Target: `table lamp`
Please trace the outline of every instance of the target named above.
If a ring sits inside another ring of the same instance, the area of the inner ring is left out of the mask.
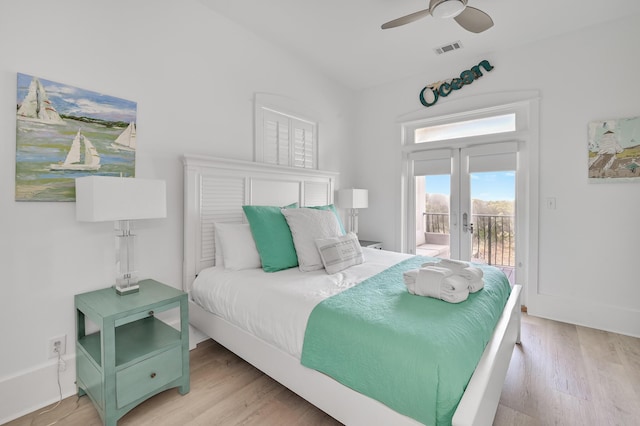
[[[76,220],[86,222],[95,222],[114,221],[116,232],[116,278],[115,289],[118,294],[125,295],[139,291],[137,272],[135,268],[135,235],[131,233],[130,220],[166,218],[166,183],[162,180],[100,176],[88,176],[76,179]]]
[[[368,190],[364,189],[345,189],[343,190],[339,190],[338,195],[338,203],[339,207],[349,209],[350,211],[348,232],[358,233],[358,209],[368,207]]]

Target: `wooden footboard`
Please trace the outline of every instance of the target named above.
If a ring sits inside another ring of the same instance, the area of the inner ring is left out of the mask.
[[[520,299],[522,286],[515,285],[495,329],[491,339],[488,343],[455,413],[452,421],[452,425],[491,425],[495,415],[515,343],[520,343]]]

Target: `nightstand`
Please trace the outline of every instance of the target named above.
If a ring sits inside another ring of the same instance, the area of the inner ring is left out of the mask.
[[[152,280],[139,281],[140,292],[119,296],[113,287],[81,294],[75,296],[77,342],[76,347],[76,368],[78,395],[88,394],[106,426],[116,426],[118,419],[146,399],[164,390],[178,386],[180,394],[188,394],[190,387],[189,375],[188,312],[187,293]],[[156,317],[157,313],[176,309],[180,312],[180,329],[176,330]],[[87,319],[100,329],[87,335]]]
[[[381,242],[365,240],[359,240],[361,247],[365,247],[377,249],[382,250],[383,246]]]

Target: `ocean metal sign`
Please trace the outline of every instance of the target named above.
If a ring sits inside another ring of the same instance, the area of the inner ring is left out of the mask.
[[[421,104],[428,108],[436,104],[440,97],[447,97],[453,90],[458,90],[466,85],[473,83],[476,80],[483,76],[483,74],[480,68],[481,66],[487,73],[495,68],[486,60],[482,60],[478,65],[472,67],[468,70],[461,72],[459,77],[439,81],[426,86],[421,91],[419,96]]]

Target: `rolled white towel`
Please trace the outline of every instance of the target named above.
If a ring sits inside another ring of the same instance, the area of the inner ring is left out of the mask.
[[[442,278],[453,275],[453,271],[446,268],[432,266],[424,268],[410,270],[403,273],[403,279],[405,283],[410,283],[415,284],[416,281],[421,270],[423,269],[427,270],[427,275],[425,275],[425,278],[437,280],[438,285]]]
[[[424,267],[429,267],[434,266],[438,267],[447,268],[455,272],[459,272],[461,270],[470,266],[471,265],[467,262],[457,260],[447,259],[440,259],[439,262],[427,262],[421,265]]]
[[[441,260],[438,266],[445,267],[453,270],[457,270],[465,268],[469,266],[469,263],[464,261],[457,260],[451,259],[441,259]]]
[[[474,293],[480,290],[484,287],[483,273],[482,269],[475,267],[469,266],[455,273],[459,274],[462,277],[467,280],[468,284],[468,288],[471,293]]]
[[[452,273],[454,275],[460,276],[466,280],[469,292],[474,293],[480,290],[484,287],[483,272],[481,268],[470,266],[466,262],[448,259],[443,259],[439,262],[427,262],[422,265],[423,268],[432,268],[432,267],[449,269]]]
[[[467,299],[469,294],[468,286],[468,282],[460,276],[453,275],[450,270],[443,268],[432,269],[422,273],[424,279],[429,279],[430,283],[440,280],[441,285],[430,294],[417,286],[418,278],[422,269],[416,269],[407,271],[403,273],[403,279],[409,293],[414,295],[425,296],[436,298],[452,303],[459,303]]]
[[[403,279],[405,283],[405,284],[412,283],[410,284],[415,284],[416,278],[417,278],[419,269],[412,269],[414,270],[410,270],[403,273]]]
[[[404,283],[408,290],[410,294],[415,294],[415,285],[419,269],[413,269],[415,270],[410,270],[403,273],[403,279]]]
[[[459,303],[465,301],[468,297],[470,292],[469,292],[468,288],[464,288],[463,290],[459,291],[447,291],[443,290],[440,295],[440,299],[450,303]],[[447,280],[452,278],[454,277],[448,277]]]
[[[468,296],[468,282],[460,276],[453,274],[448,268],[429,267],[419,269],[415,283],[414,290],[414,294],[441,299],[453,303],[457,303],[465,300]]]
[[[474,293],[484,288],[484,281],[481,277],[481,279],[469,280],[468,283],[468,288],[469,292]]]
[[[415,294],[426,296],[439,298],[444,279],[451,276],[453,272],[446,268],[430,267],[419,269],[415,284]]]
[[[482,279],[483,277],[483,270],[477,267],[469,266],[458,271],[454,271],[454,274],[455,273],[471,281],[471,280]]]
[[[459,303],[467,299],[469,294],[468,285],[468,281],[457,275],[450,275],[443,278],[439,286],[434,286],[434,280],[429,280],[425,282],[421,282],[421,276],[423,276],[427,268],[420,270],[418,275],[413,294],[435,298],[451,303]]]

